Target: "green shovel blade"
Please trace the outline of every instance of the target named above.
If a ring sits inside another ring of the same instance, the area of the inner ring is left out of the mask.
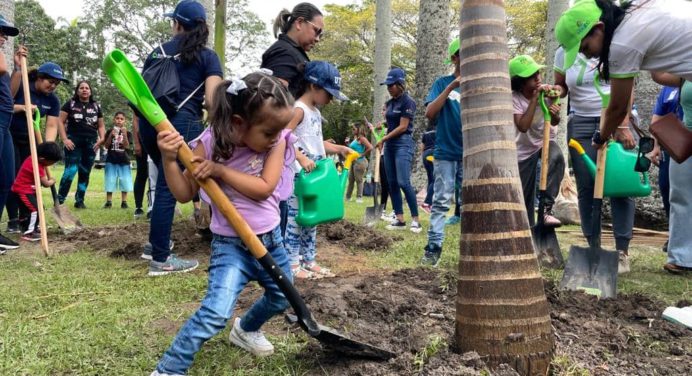
[[[122,51],[116,49],[106,55],[102,64],[102,69],[118,89],[139,111],[151,125],[155,126],[166,119],[166,115],[157,103],[147,85],[141,75],[126,57]]]
[[[34,129],[36,132],[40,132],[41,131],[40,126],[41,116],[40,111],[36,110],[34,113],[33,125]]]

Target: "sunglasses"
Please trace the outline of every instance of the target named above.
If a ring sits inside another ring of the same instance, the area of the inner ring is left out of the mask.
[[[638,155],[634,169],[637,172],[647,172],[651,165],[651,160],[645,155],[651,152],[654,148],[654,139],[650,137],[642,137],[639,141]]]
[[[321,37],[323,33],[323,29],[318,27],[318,26],[311,22],[312,21],[305,20],[305,22],[306,22],[312,26],[314,31],[316,35],[316,37]]]

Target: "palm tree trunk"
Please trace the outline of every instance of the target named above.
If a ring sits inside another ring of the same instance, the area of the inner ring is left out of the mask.
[[[373,88],[373,104],[372,123],[376,125],[384,121],[382,114],[382,109],[387,97],[387,91],[385,86],[379,84],[386,79],[391,62],[391,49],[392,29],[391,0],[376,0],[375,25],[375,40],[374,63]],[[380,168],[373,163],[369,163],[368,171],[371,176],[374,176],[374,168]],[[370,155],[370,161],[375,161],[376,148],[373,148]],[[376,142],[373,135],[371,142]]]
[[[461,351],[476,351],[487,358],[491,368],[506,362],[523,375],[546,375],[554,346],[548,306],[543,288],[543,283],[534,251],[518,171],[510,87],[507,62],[508,56],[504,2],[499,0],[462,0],[460,40],[461,38],[462,116],[464,144],[463,227],[460,248],[456,325],[456,342]]]
[[[0,13],[9,23],[14,25],[15,2],[12,0],[0,0]],[[5,54],[7,65],[8,63],[8,72],[12,73],[13,69],[14,63],[13,57],[14,53],[14,44],[13,42],[15,38],[12,38],[7,41],[2,49]],[[19,32],[25,32],[27,31],[21,30]]]

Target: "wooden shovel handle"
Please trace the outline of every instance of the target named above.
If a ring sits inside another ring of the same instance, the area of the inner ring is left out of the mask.
[[[551,121],[547,120],[544,121],[543,144],[541,154],[541,173],[539,187],[539,191],[545,191],[547,187],[547,181],[549,162],[550,143]]]
[[[607,152],[608,144],[606,140],[606,144],[601,147],[597,150],[596,173],[595,177],[594,190],[594,199],[603,199],[604,183],[605,171]],[[603,121],[604,123],[605,107],[601,112],[600,122],[599,129],[602,129]]]
[[[46,217],[44,212],[38,163],[36,137],[33,126],[32,108],[26,57],[22,56],[20,62],[21,75],[23,90],[25,112],[28,130],[32,166],[36,191],[37,206],[39,218],[39,222],[41,241],[41,247],[46,257],[51,255],[48,245],[46,226]]]

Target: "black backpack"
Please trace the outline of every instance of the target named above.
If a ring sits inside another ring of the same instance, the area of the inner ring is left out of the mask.
[[[176,65],[175,60],[179,55],[170,56],[166,54],[162,46],[163,45],[159,45],[159,49],[162,55],[155,59],[148,68],[142,72],[142,77],[151,91],[153,96],[166,115],[170,117],[176,114],[199,89],[204,85],[204,81],[186,98],[181,103],[177,103],[180,90],[180,79]]]

